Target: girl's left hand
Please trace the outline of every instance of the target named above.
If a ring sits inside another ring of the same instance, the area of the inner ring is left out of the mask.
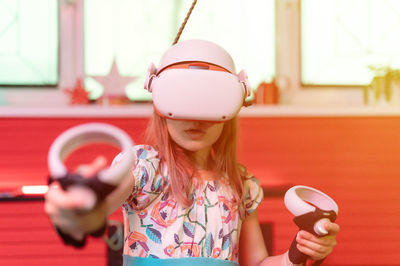
[[[82,212],[82,209],[85,205],[86,198],[84,193],[71,193],[68,191],[64,191],[56,181],[49,186],[49,189],[45,196],[44,208],[53,225],[57,226],[59,230],[71,236],[76,240],[82,240],[86,234],[97,230],[103,226],[106,219],[106,211],[104,208],[104,204],[98,204],[93,210]],[[106,159],[100,155],[90,165],[83,165],[76,171],[84,177],[90,177],[94,175],[106,166]]]
[[[337,244],[336,237],[340,229],[339,225],[331,222],[327,222],[324,226],[328,233],[326,236],[318,237],[308,232],[303,230],[299,231],[296,238],[298,250],[302,252],[303,254],[308,255],[311,259],[316,260],[320,260],[324,258],[331,253],[335,245]]]

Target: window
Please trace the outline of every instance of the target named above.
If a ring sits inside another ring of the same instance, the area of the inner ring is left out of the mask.
[[[0,0],[0,85],[35,86],[55,86],[58,81],[58,6],[57,1],[51,0]]]
[[[94,98],[99,97],[102,93],[102,85],[89,76],[107,75],[114,59],[122,76],[131,76],[135,78],[127,87],[127,93],[132,100],[147,100],[151,98],[150,94],[143,90],[144,79],[148,65],[153,61],[157,66],[163,52],[171,45],[193,1],[169,1],[149,0],[145,1],[101,0],[84,0],[84,12],[85,36],[84,41],[86,88],[91,91]],[[226,49],[235,60],[237,72],[244,68],[249,74],[250,83],[254,89],[262,80],[270,81],[275,74],[275,12],[273,0],[254,0],[250,1],[230,0],[203,0],[198,1],[180,39],[205,39],[216,42]]]
[[[306,85],[366,85],[370,82],[374,74],[369,67],[389,66],[393,68],[400,68],[400,1],[394,0],[301,0],[301,59],[301,74],[302,83]]]

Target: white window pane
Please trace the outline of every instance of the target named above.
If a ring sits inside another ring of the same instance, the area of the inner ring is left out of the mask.
[[[390,66],[394,68],[400,68],[400,1],[392,0],[302,0],[302,7],[302,83],[307,84],[348,85],[365,85],[371,81],[373,73],[368,66]]]
[[[275,73],[275,6],[273,0],[254,0],[250,1],[236,0],[203,0],[197,2],[196,6],[182,35],[180,40],[198,38],[213,41],[225,48],[231,55],[235,61],[237,73],[242,69],[245,69],[249,76],[250,83],[254,89],[261,81],[271,81]],[[184,19],[192,1],[185,1],[185,6],[180,11],[180,22]]]
[[[56,85],[58,81],[58,12],[57,1],[51,0],[0,0],[0,85]]]
[[[145,1],[131,0],[85,0],[84,12],[85,24],[85,72],[86,76],[85,85],[88,90],[94,91],[94,99],[102,94],[102,86],[89,76],[107,75],[115,57],[121,75],[138,77],[127,87],[129,98],[136,100],[150,100],[152,96],[143,89],[144,77],[148,66],[152,61],[157,65],[163,52],[172,45],[179,28],[184,18],[193,1],[171,1],[149,0]],[[262,80],[270,81],[275,72],[274,37],[274,0],[266,0],[242,1],[236,0],[204,0],[198,1],[180,39],[205,39],[216,42],[225,48],[234,57],[238,72],[243,68],[248,72],[253,89]]]

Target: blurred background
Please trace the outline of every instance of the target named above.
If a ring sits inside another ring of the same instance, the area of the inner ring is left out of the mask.
[[[266,197],[259,210],[259,217],[270,253],[279,254],[287,250],[297,229],[283,203],[284,192],[292,185],[307,185],[322,190],[336,200],[339,206],[338,224],[342,225],[337,247],[325,261],[325,265],[399,265],[400,253],[400,180],[400,0],[254,0],[250,1],[228,0],[198,0],[180,39],[205,39],[218,43],[232,55],[238,72],[243,69],[247,70],[253,94],[247,99],[254,103],[240,112],[239,158],[261,180]],[[158,65],[162,53],[171,46],[192,2],[188,0],[0,0],[0,265],[85,265],[90,262],[99,265],[118,265],[120,249],[114,245],[108,246],[100,239],[92,239],[82,252],[62,245],[43,211],[43,194],[47,180],[47,152],[54,138],[69,127],[89,121],[107,122],[126,130],[138,144],[143,140],[143,131],[152,112],[151,95],[143,89],[147,67],[152,62]],[[99,145],[94,145],[75,151],[66,162],[71,168],[102,153],[112,160],[117,150]],[[118,224],[122,218],[118,210],[111,218]]]

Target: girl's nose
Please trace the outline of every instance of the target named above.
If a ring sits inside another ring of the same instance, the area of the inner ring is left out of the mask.
[[[203,129],[207,129],[208,128],[215,124],[215,122],[203,121],[193,121],[193,125],[196,127]]]

